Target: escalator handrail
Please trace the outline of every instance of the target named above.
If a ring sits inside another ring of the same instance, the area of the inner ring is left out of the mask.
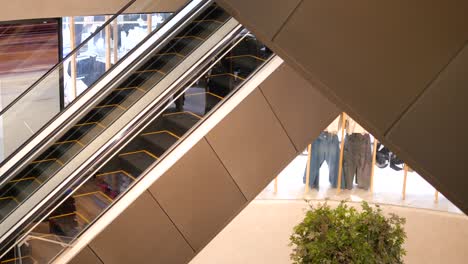
[[[89,104],[75,99],[66,109],[60,112],[48,122],[9,156],[0,163],[0,188],[6,184],[14,175],[18,171],[28,163],[39,152],[45,149],[51,141],[50,135],[54,135],[61,132],[68,127],[70,120],[77,116],[81,115],[91,108]],[[137,63],[138,59],[123,66],[124,60],[133,56],[135,52],[146,44],[151,38],[157,38],[150,46],[156,46],[161,45],[171,40],[167,38],[175,28],[183,27],[190,22],[183,19],[191,16],[203,5],[207,5],[214,0],[191,0],[179,9],[171,19],[165,22],[159,29],[154,31],[150,34],[121,59],[117,64],[105,73],[93,86],[97,86],[97,82],[103,82],[111,71],[117,71],[119,67],[125,69],[130,68]],[[95,93],[97,97],[102,98],[106,95],[106,91],[110,90],[110,84],[114,81],[110,81],[106,86]],[[94,87],[90,87],[76,98],[81,99],[91,93]],[[182,18],[178,17],[179,12],[183,12],[186,8],[192,8],[192,10],[185,12]],[[169,23],[176,19],[179,19],[172,25]],[[138,58],[145,56],[142,51]],[[119,76],[118,74],[112,78],[116,80]],[[57,119],[62,119],[62,121],[57,123]],[[165,31],[161,35],[160,31]]]
[[[171,90],[155,103],[156,106],[147,107],[139,117],[135,119],[134,124],[130,125],[124,132],[125,135],[120,137],[107,148],[103,150],[93,159],[89,164],[101,163],[106,160],[111,156],[115,149],[124,145],[136,135],[141,128],[142,124],[146,123],[158,116],[162,114],[168,101],[172,99],[175,94],[179,92],[180,89],[197,76],[204,74],[208,70],[205,70],[207,65],[211,65],[212,68],[216,63],[214,60],[225,47],[230,43],[232,38],[237,35],[242,30],[242,26],[239,25],[236,29],[231,32],[230,36],[220,43],[210,53],[200,64],[202,66],[194,67],[184,76],[182,81],[175,85],[172,85],[167,88]],[[94,173],[98,168],[91,164],[89,168],[81,169],[77,176],[74,178],[83,179]],[[66,186],[61,190],[56,192],[57,194],[53,197],[49,198],[47,204],[55,204],[55,200],[62,195],[64,190],[68,190],[70,186]],[[46,209],[39,209],[40,213],[38,214],[44,218],[48,217],[44,210],[48,211],[52,208],[47,208],[47,206],[42,206]],[[29,227],[25,234],[27,234],[34,228],[30,226]],[[73,192],[69,192],[67,196],[73,195]],[[70,182],[76,183],[77,179]],[[186,138],[185,134],[183,138]],[[59,205],[54,206],[58,207]]]
[[[137,1],[135,0],[131,0],[125,5],[115,14],[103,24],[99,27],[89,36],[83,41],[73,50],[69,54],[63,58],[52,67],[45,73],[40,77],[30,86],[25,90],[17,97],[5,107],[0,111],[0,118],[14,105],[25,96],[32,90],[47,77],[63,64],[67,60],[73,56],[84,46],[104,29],[108,25],[124,12],[132,5]]]
[[[43,207],[50,204],[57,195],[62,194],[62,187],[73,182],[78,173],[80,177],[84,175],[79,173],[85,173],[81,168],[85,167],[94,162],[102,157],[101,153],[108,153],[109,147],[113,147],[122,140],[121,135],[129,129],[134,129],[135,123],[140,119],[135,119],[126,125],[124,129],[117,134],[106,144],[99,150],[86,160],[83,163],[77,171],[70,172],[70,174],[65,182],[61,182],[58,188],[49,193],[45,193],[42,187],[37,191],[47,195],[42,199],[36,200],[28,197],[33,203],[37,203],[37,208],[30,207],[31,210],[24,210],[28,208],[18,208],[17,210],[21,209],[20,214],[24,214],[24,217],[20,219],[16,217],[12,220],[19,220],[15,224],[11,223],[7,224],[8,226],[12,224],[11,228],[3,227],[0,239],[0,244],[9,244],[3,242],[11,241],[11,237],[15,235],[16,231],[25,227],[24,223]],[[158,99],[153,102],[141,112],[137,115],[138,117],[151,110],[156,105],[161,105],[166,103],[159,99],[175,89],[174,85],[179,85],[181,78],[186,78],[195,72],[198,64],[203,63],[200,61],[191,66],[189,70],[183,73],[175,83],[167,87],[167,91],[160,95]],[[207,6],[213,2],[213,0],[200,0],[198,1],[192,1],[192,3],[197,3],[195,8],[196,10],[191,13],[185,15],[193,17],[204,10],[203,7]],[[168,31],[164,39],[159,38],[156,45],[152,45],[153,49],[158,49],[166,43],[172,40],[171,37],[172,32]],[[180,30],[188,24],[191,23],[191,19],[186,21],[178,21],[177,26],[178,30]],[[224,44],[224,42],[220,42],[215,45],[218,47]],[[203,57],[203,61],[211,55],[207,54]],[[170,29],[174,29],[172,25]],[[113,82],[109,85],[112,86]]]
[[[120,203],[125,195],[132,191],[133,188],[142,190],[147,188],[136,187],[142,182],[140,181],[134,183],[127,191],[116,200],[89,225],[83,230],[71,241],[66,245],[69,247],[70,251],[66,249],[57,255],[54,259],[54,261],[60,260],[58,263],[64,259],[70,259],[75,254],[71,252],[79,252],[83,245],[87,245],[89,241],[93,239],[106,225],[99,221],[105,214],[116,216],[115,211],[109,213],[112,207],[120,207],[119,210],[123,210]],[[234,97],[235,93],[237,93],[247,85],[259,74],[264,76],[263,71],[268,67],[274,67],[275,70],[283,61],[278,56],[273,55],[261,66],[239,85],[231,94],[224,98],[222,102],[214,108],[204,117],[202,121],[193,127],[174,145],[162,156],[160,157],[160,161],[168,157],[178,150],[175,150],[180,146],[194,134],[203,126],[208,119],[214,115],[216,111],[221,109],[228,100]],[[160,162],[155,162],[141,173],[140,179],[142,179],[149,175],[159,165],[161,165]],[[92,228],[93,225],[100,226],[96,229]],[[85,237],[85,242],[80,241],[78,240]],[[127,201],[122,202],[128,206],[129,202]],[[167,170],[168,166],[162,166]],[[67,197],[74,195],[70,193]],[[131,196],[135,197],[134,192]],[[265,78],[267,77],[260,77],[260,79]],[[176,159],[172,164],[176,162]],[[124,204],[123,207],[127,207]],[[78,244],[78,250],[76,247]],[[63,256],[64,254],[68,256]]]

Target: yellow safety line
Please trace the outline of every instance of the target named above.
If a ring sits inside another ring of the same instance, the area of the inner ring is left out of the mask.
[[[43,159],[45,160],[40,160],[32,161],[31,164],[41,163],[43,162],[54,161],[58,163],[63,166],[64,164],[58,159]]]
[[[212,19],[207,19],[209,20],[194,20],[193,22],[197,23],[200,22],[209,22],[222,23],[220,24],[224,23],[224,22]]]
[[[70,213],[68,213],[55,216],[47,218],[50,219],[55,219],[68,216],[73,215],[76,213],[74,212]]]
[[[176,52],[171,52],[167,53],[163,53],[155,54],[155,56],[161,56],[170,55],[174,55],[178,56],[182,58],[185,58],[185,56]]]
[[[209,75],[208,77],[214,77],[226,75],[236,78],[238,78],[242,80],[244,80],[246,79],[239,76],[234,75],[230,73],[222,73],[220,74]]]
[[[19,202],[16,197],[12,196],[9,196],[5,197],[0,197],[0,200],[12,199],[13,200],[18,203],[19,203]]]
[[[86,222],[89,224],[90,222],[89,220],[76,211],[75,212],[59,215],[47,218],[50,220],[51,219],[55,219],[68,216],[75,215],[76,215],[81,218]]]
[[[266,61],[267,60],[253,55],[249,55],[247,54],[245,55],[241,55],[229,56],[225,58],[228,59],[239,58],[246,57],[251,57],[262,61]]]
[[[171,132],[167,130],[161,130],[163,131],[159,131],[149,132],[141,134],[141,136],[145,136],[150,135],[159,134],[166,133],[178,139],[180,139],[180,137]]]
[[[109,175],[119,173],[121,173],[125,175],[134,180],[136,179],[135,177],[131,175],[127,172],[123,170],[117,170],[119,171],[115,171],[103,173],[95,175],[97,177]]]
[[[83,123],[74,125],[74,127],[84,126],[89,125],[95,124],[103,128],[104,128],[106,127],[98,122],[85,122],[87,123]]]
[[[151,72],[155,72],[159,73],[163,75],[166,75],[166,73],[160,70],[153,69],[155,70],[147,70],[137,71],[134,73],[140,73]]]
[[[146,150],[140,150],[136,151],[130,152],[119,154],[119,156],[123,156],[135,154],[140,153],[144,153],[156,159],[160,159],[155,155]]]
[[[85,217],[79,213],[80,212],[75,211],[75,214],[82,219],[88,224],[91,222]]]
[[[136,89],[143,92],[147,92],[139,87],[135,86],[133,87],[128,87],[120,88],[116,88],[115,91],[119,91],[126,90]]]
[[[198,36],[188,35],[189,36],[184,36],[173,38],[176,39],[180,39],[189,38],[193,38],[203,41],[205,41],[205,39]]]
[[[35,177],[27,177],[25,178],[18,179],[16,180],[12,180],[8,182],[10,183],[14,183],[23,181],[30,180],[38,181],[40,183]]]
[[[31,259],[33,258],[29,256],[26,256],[18,258],[13,258],[1,261],[0,263],[2,264],[18,260],[19,259],[31,258]]]
[[[128,110],[127,109],[120,105],[116,104],[111,104],[109,105],[105,105],[93,107],[96,109],[110,107],[116,107],[120,108],[124,110]]]
[[[86,196],[91,195],[100,194],[105,198],[112,202],[113,200],[111,198],[101,191],[93,191],[95,192],[91,192],[75,195],[74,194],[73,198],[77,198]]]
[[[181,112],[175,112],[171,113],[163,114],[163,117],[172,115],[181,114],[189,114],[196,117],[200,119],[202,119],[202,117],[198,115],[188,111],[185,111]]]
[[[192,96],[199,95],[203,95],[207,94],[211,95],[220,99],[224,99],[224,97],[222,97],[213,93],[209,92],[199,92],[201,93],[196,93],[186,94],[187,97]]]
[[[86,146],[78,140],[66,140],[68,141],[63,141],[54,143],[53,145],[56,145],[70,143],[77,143],[82,146]]]
[[[81,194],[74,195],[73,198],[77,198],[85,196],[92,195],[100,192],[98,191],[92,191],[94,192],[89,192]]]

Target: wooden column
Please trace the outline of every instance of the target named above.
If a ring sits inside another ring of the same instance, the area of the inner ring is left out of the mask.
[[[438,203],[439,199],[439,193],[436,189],[435,191],[435,203]]]
[[[105,50],[106,66],[106,70],[110,69],[111,65],[111,42],[110,33],[111,33],[109,24],[105,28]],[[110,16],[106,16],[106,20],[107,22],[110,18]]]
[[[274,194],[276,194],[278,190],[278,177],[276,177],[274,181]]]
[[[77,82],[77,78],[76,57],[76,53],[75,53],[71,56],[70,60],[71,90],[70,96],[71,94],[70,102],[76,98],[77,94],[77,86],[76,88]],[[76,40],[75,33],[76,35],[75,26],[75,21],[74,17],[70,17],[69,21],[70,35],[70,47],[73,52],[76,47]]]
[[[113,54],[114,64],[117,63],[118,59],[118,40],[120,36],[119,37],[118,26],[118,22],[116,17],[113,22]]]
[[[405,163],[404,168],[404,179],[403,183],[402,198],[404,201],[406,198],[406,188],[407,180],[408,168],[409,168]]]
[[[310,174],[310,168],[311,156],[311,152],[312,144],[309,144],[307,149],[308,151],[308,155],[306,167],[306,177],[305,190],[305,194],[307,194],[309,190]]]
[[[372,194],[374,191],[374,177],[375,171],[376,155],[378,140],[374,137],[373,149],[372,156],[373,154],[372,161],[371,173],[370,184],[370,190]]]
[[[149,35],[152,31],[152,14],[147,14],[147,31]]]
[[[343,161],[344,147],[345,127],[347,115],[343,111],[342,116],[341,136],[340,153],[339,161],[338,176],[337,189],[337,193],[340,193],[341,191],[342,172],[343,170]]]

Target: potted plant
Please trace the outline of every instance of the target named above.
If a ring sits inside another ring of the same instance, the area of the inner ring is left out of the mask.
[[[311,203],[303,221],[294,227],[294,231],[290,238],[292,249],[291,260],[296,264],[331,263],[345,263],[386,264],[403,263],[403,257],[406,253],[403,247],[404,242],[406,238],[406,234],[403,228],[406,220],[392,213],[386,218],[379,206],[371,207],[366,201],[361,204],[362,210],[358,210],[342,201],[336,208],[331,208],[327,203],[319,204],[315,208]]]

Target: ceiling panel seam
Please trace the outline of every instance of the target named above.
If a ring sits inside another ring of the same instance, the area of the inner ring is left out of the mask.
[[[244,198],[246,202],[249,201],[249,200],[246,195],[242,190],[238,184],[221,159],[218,154],[205,136],[204,138],[203,138],[213,152],[216,157],[227,173],[228,174],[235,185]]]
[[[434,76],[427,84],[424,88],[411,102],[401,113],[397,118],[384,133],[384,137],[387,138],[392,131],[396,126],[408,113],[414,106],[426,93],[434,83],[438,80],[441,75],[448,67],[460,54],[467,46],[468,44],[468,39],[467,39],[448,61]]]
[[[90,245],[85,246],[90,250],[93,255],[100,261],[100,263],[104,264],[105,263],[94,250]],[[79,252],[81,252],[86,249],[84,248]]]
[[[158,201],[151,191],[148,190],[145,192],[149,193],[150,196],[161,209],[163,212],[167,217],[172,224],[176,229],[177,231],[192,250],[194,255],[196,252],[196,251],[185,236],[172,219],[163,207]]]
[[[271,40],[273,42],[276,38],[281,32],[285,26],[289,21],[298,9],[302,4],[304,1],[305,0],[301,0],[297,5],[291,12],[287,17],[278,30],[274,35]]]
[[[279,118],[277,114],[273,108],[271,104],[266,97],[260,85],[257,89],[259,90],[262,96],[265,100],[269,108],[280,125],[282,129],[285,133],[296,152],[300,152],[299,151],[296,145],[288,133],[280,118]]]

